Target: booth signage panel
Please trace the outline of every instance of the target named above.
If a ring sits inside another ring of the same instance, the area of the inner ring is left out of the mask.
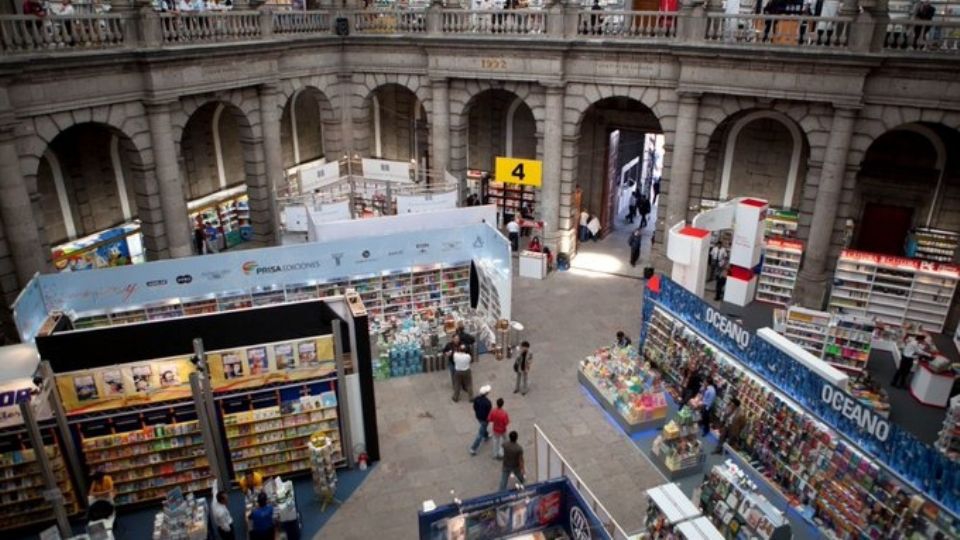
[[[287,231],[296,232],[308,232],[308,212],[305,205],[290,205],[283,208],[284,216],[284,223]]]
[[[309,211],[309,220],[314,224],[351,220],[350,205],[349,200],[327,203],[316,203]]]
[[[542,162],[537,160],[524,159],[501,157],[496,157],[495,164],[495,180],[500,182],[519,185],[525,185],[535,187],[541,187],[542,183]]]
[[[25,343],[29,342],[36,336],[46,319],[48,312],[43,296],[38,274],[33,278],[19,294],[13,305],[13,318],[20,335],[21,341]]]
[[[881,462],[927,496],[957,514],[960,510],[960,467],[934,448],[921,442],[912,434],[855,406],[856,398],[827,382],[813,370],[795,361],[785,352],[766,340],[750,338],[745,349],[740,346],[740,331],[731,329],[731,323],[718,322],[717,316],[706,317],[708,303],[662,275],[645,287],[641,339],[645,337],[654,306],[660,306],[726,351],[731,356],[787,395],[811,414],[851,440],[864,452]]]
[[[367,179],[386,181],[391,182],[412,183],[410,171],[411,164],[407,162],[392,161],[364,158],[362,161],[362,167],[363,177]]]
[[[324,242],[381,235],[385,229],[397,233],[415,232],[430,229],[458,228],[467,225],[479,225],[483,223],[495,224],[497,219],[497,205],[477,206],[438,210],[421,213],[403,214],[365,219],[348,220],[319,224],[310,231],[310,242]]]
[[[341,179],[340,170],[340,166],[338,162],[325,163],[323,159],[319,162],[305,166],[299,169],[300,190],[303,194],[311,192],[337,182]]]
[[[455,190],[443,193],[412,195],[396,195],[397,214],[421,213],[442,210],[453,209],[457,207],[458,199],[458,192]]]

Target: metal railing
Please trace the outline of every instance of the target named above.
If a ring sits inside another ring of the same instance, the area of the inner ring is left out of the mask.
[[[441,31],[446,34],[478,34],[501,35],[520,35],[543,34],[547,32],[547,13],[540,10],[442,10]]]
[[[717,42],[743,44],[757,44],[787,46],[845,48],[849,42],[849,30],[853,18],[839,17],[793,16],[781,15],[748,15],[708,14],[706,36],[707,42]]]
[[[568,479],[600,521],[607,532],[614,540],[627,540],[635,536],[628,535],[565,459],[539,426],[534,423],[535,438],[536,481],[540,482],[564,477]]]
[[[40,18],[32,15],[8,15],[0,17],[0,37],[2,37],[2,51],[8,53],[59,50],[118,48],[126,46],[126,25],[129,19],[119,14],[93,14],[89,15],[54,16]]]
[[[160,18],[162,33],[162,43],[167,44],[176,44],[237,41],[249,40],[261,37],[260,13],[256,11],[231,11],[227,12],[166,13],[160,14]]]
[[[418,34],[427,32],[427,13],[422,10],[389,9],[391,10],[368,10],[352,12],[350,16],[352,23],[351,27],[353,31],[360,34],[397,33],[407,33]]]
[[[274,13],[273,18],[273,32],[278,35],[289,34],[298,34],[325,33],[330,32],[331,28],[332,14],[326,11],[284,11]]]
[[[677,18],[677,13],[634,11],[593,11],[585,10],[578,13],[577,34],[583,36],[596,36],[606,38],[633,39],[658,38],[676,38]]]
[[[888,23],[883,46],[884,50],[890,51],[897,50],[960,54],[960,22],[954,21],[919,21],[911,20],[907,21],[899,20]]]

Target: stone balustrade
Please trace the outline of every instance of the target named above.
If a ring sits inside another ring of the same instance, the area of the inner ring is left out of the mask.
[[[746,15],[708,14],[706,40],[710,42],[781,46],[846,48],[849,43],[849,31],[854,19],[847,17],[824,17],[773,15]]]
[[[827,17],[771,15],[735,15],[702,12],[596,11],[557,7],[543,10],[469,10],[432,7],[425,9],[395,9],[323,11],[249,11],[158,13],[148,10],[139,13],[78,15],[65,17],[9,15],[0,16],[3,55],[117,48],[150,48],[179,45],[333,36],[340,17],[348,35],[408,35],[429,37],[529,37],[534,39],[578,41],[668,42],[679,45],[751,46],[776,49],[791,48],[819,48],[893,54],[916,53],[927,55],[960,54],[960,22],[869,19],[862,23],[853,17]]]

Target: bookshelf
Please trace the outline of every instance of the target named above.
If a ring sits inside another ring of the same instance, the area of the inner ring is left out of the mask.
[[[739,538],[791,539],[790,525],[783,513],[779,510],[759,492],[757,486],[733,463],[728,461],[721,465],[716,465],[710,470],[701,487],[700,496],[700,505],[704,513],[728,538]]]
[[[951,265],[849,250],[844,250],[838,261],[830,298],[830,310],[867,317],[877,322],[898,325],[912,323],[927,331],[942,332],[960,275],[960,267]]]
[[[524,203],[530,212],[533,212],[536,205],[536,190],[530,186],[509,184],[492,180],[487,183],[486,192],[490,204],[496,204],[498,209],[498,213],[501,217],[502,225],[506,224],[508,217],[519,213]]]
[[[14,529],[54,521],[53,508],[44,499],[45,483],[36,456],[25,431],[4,436],[3,444],[4,451],[0,453],[0,530]],[[45,449],[64,499],[67,512],[70,516],[79,512],[78,501],[53,429],[41,429],[45,442]]]
[[[812,310],[800,307],[792,307],[787,311],[785,336],[798,345],[820,359],[824,353],[824,348],[831,320],[830,313]]]
[[[71,313],[74,329],[86,329],[226,311],[339,296],[348,288],[355,288],[369,313],[376,318],[391,316],[406,316],[437,308],[462,311],[470,306],[470,286],[471,260],[456,263],[421,266],[383,273],[371,274],[283,286],[259,287],[248,291],[236,290],[190,298],[174,299],[146,306],[133,306],[106,312]],[[500,313],[498,300],[495,305],[497,317]]]
[[[339,464],[343,459],[336,395],[332,390],[318,395],[305,396],[275,405],[236,412],[224,412],[223,423],[235,477],[252,468],[265,477],[299,472],[311,469],[311,457],[308,443],[312,436],[320,434],[331,440],[336,450],[333,454],[334,461]],[[264,401],[244,401],[245,406],[252,407]]]
[[[147,425],[139,429],[89,437],[81,437],[81,446],[86,464],[92,468],[100,468],[113,479],[116,493],[115,502],[119,506],[164,499],[167,493],[176,487],[188,492],[207,488],[211,476],[198,421],[192,420],[182,422]]]
[[[848,315],[840,315],[833,319],[827,331],[823,354],[823,359],[839,369],[858,375],[864,375],[870,352],[872,340],[876,327],[870,319]]]
[[[777,237],[784,238],[795,238],[799,227],[799,212],[787,209],[779,209],[769,208],[765,220],[765,238],[772,238]]]
[[[938,438],[935,444],[938,450],[954,461],[960,462],[960,395],[956,395],[950,400],[948,410],[944,420],[943,427],[939,433]]]
[[[802,242],[780,238],[768,238],[765,242],[764,259],[757,287],[756,299],[768,303],[781,306],[785,306],[790,302],[797,279],[803,250]]]
[[[955,260],[958,242],[960,242],[960,234],[950,231],[940,229],[926,228],[917,228],[915,236],[917,244],[916,258],[931,261],[945,263],[951,263]]]

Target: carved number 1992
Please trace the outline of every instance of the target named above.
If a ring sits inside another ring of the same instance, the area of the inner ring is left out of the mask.
[[[497,58],[482,58],[481,61],[481,68],[484,69],[507,70],[507,65],[505,59]]]

